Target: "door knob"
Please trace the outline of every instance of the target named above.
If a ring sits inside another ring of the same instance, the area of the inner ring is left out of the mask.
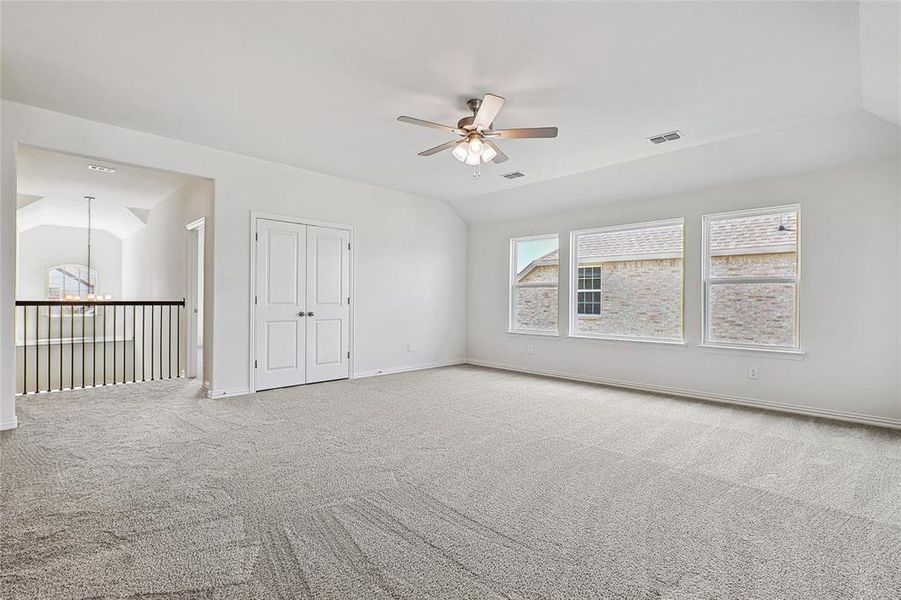
[[[302,311],[301,310],[298,314],[299,317],[304,317],[305,315],[306,314]]]
[[[310,312],[306,312],[307,316],[311,317],[315,315],[314,314],[311,310]]]

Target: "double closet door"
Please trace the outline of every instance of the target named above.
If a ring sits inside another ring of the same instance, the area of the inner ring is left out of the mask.
[[[345,378],[349,377],[349,314],[350,310],[349,231],[259,218],[256,222],[255,302],[254,306],[255,388],[261,390]]]

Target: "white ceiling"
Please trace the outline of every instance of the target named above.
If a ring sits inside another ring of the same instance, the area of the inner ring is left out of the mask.
[[[898,155],[898,128],[862,109],[701,145],[687,147],[659,155],[621,163],[567,177],[542,182],[485,196],[459,201],[456,205],[458,212],[469,221],[499,220],[548,214],[601,204],[652,196],[672,194],[758,178],[790,174]]]
[[[898,33],[885,25],[886,15],[866,16],[866,31],[861,30],[861,9],[854,2],[356,3],[52,3],[2,2],[2,93],[6,99],[449,201],[468,219],[485,218],[517,193],[542,196],[550,180],[565,190],[567,176],[607,169],[627,173],[621,165],[647,160],[649,166],[668,163],[663,157],[706,145],[741,150],[723,141],[767,131],[793,132],[792,124],[859,111],[863,106],[862,57],[876,75],[898,57],[886,58]],[[561,135],[555,140],[507,140],[501,144],[511,161],[486,167],[480,179],[446,153],[423,159],[415,153],[449,139],[442,132],[395,122],[400,114],[451,124],[465,114],[464,100],[490,91],[508,98],[495,127],[559,126]],[[897,103],[897,87],[867,84],[872,106]],[[708,168],[688,162],[673,175],[682,186],[702,179]],[[645,137],[677,128],[685,139],[654,147]],[[511,181],[497,175],[519,169],[528,177]],[[647,189],[647,180],[637,180],[633,189]],[[893,126],[880,122],[889,136]]]
[[[96,199],[92,211],[92,223],[95,228],[107,231],[121,239],[127,238],[144,225],[147,211],[193,178],[186,175],[137,167],[54,152],[21,145],[17,152],[17,182],[18,198],[17,225],[20,232],[42,225],[87,227],[87,210],[84,196],[92,196]],[[105,173],[87,169],[92,164],[114,168],[116,173]]]

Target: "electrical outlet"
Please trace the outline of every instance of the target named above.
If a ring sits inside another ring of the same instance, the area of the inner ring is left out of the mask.
[[[407,342],[406,343],[406,350],[409,354],[409,352],[413,352],[413,343],[409,341]]]
[[[754,380],[758,379],[759,378],[759,374],[758,367],[756,366],[752,366],[748,368],[748,378]]]
[[[535,353],[534,348],[535,347],[531,344],[528,344],[528,346],[527,350],[530,355]]]

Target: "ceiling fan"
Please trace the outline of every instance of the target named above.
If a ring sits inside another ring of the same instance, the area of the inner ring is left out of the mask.
[[[488,162],[501,163],[509,159],[492,140],[496,139],[543,138],[555,138],[559,129],[553,127],[502,129],[492,129],[492,124],[505,101],[503,97],[488,93],[481,99],[469,99],[467,105],[474,115],[461,118],[455,127],[440,124],[407,116],[398,116],[398,121],[441,130],[458,135],[461,139],[456,139],[420,152],[418,156],[430,156],[451,148],[453,156],[458,160],[480,171],[481,165]]]

